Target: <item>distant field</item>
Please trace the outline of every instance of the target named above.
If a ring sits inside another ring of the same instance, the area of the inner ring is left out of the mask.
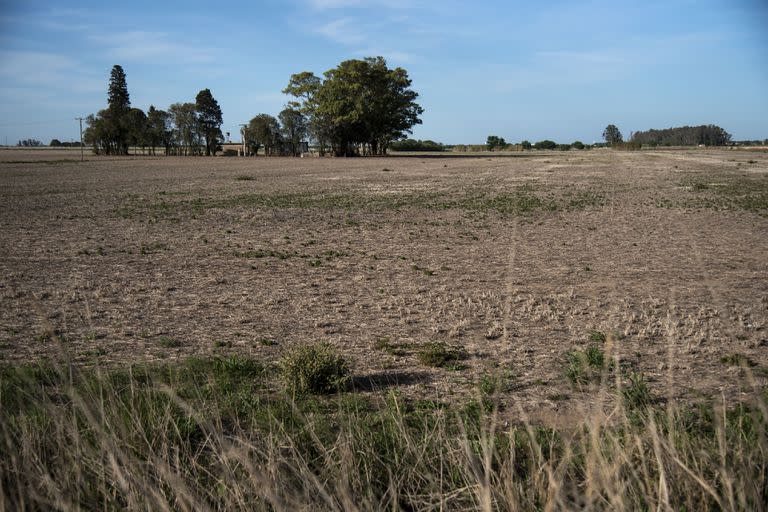
[[[127,362],[178,360],[192,355],[243,354],[274,362],[287,347],[311,341],[329,341],[353,361],[354,375],[386,380],[408,375],[397,388],[416,397],[458,397],[471,392],[478,377],[499,368],[508,368],[516,383],[510,399],[542,418],[570,408],[585,396],[562,375],[568,351],[609,340],[611,353],[648,378],[657,392],[671,399],[725,394],[737,399],[742,389],[741,370],[720,360],[737,353],[755,364],[762,383],[768,374],[768,156],[718,151],[625,153],[608,151],[552,153],[527,157],[329,159],[203,158],[98,158],[88,154],[84,165],[71,160],[79,151],[1,151],[0,176],[0,270],[0,356],[18,362],[62,357],[52,332],[63,338],[66,351],[80,365],[121,365]],[[419,363],[419,349],[432,341],[462,349],[465,356],[454,369],[434,368]]]

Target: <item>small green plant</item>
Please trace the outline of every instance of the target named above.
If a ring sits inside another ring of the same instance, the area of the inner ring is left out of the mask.
[[[159,345],[164,348],[176,348],[182,345],[181,341],[167,336],[161,336],[158,340]]]
[[[291,392],[298,395],[310,394],[326,394],[340,392],[348,387],[350,380],[350,373],[348,361],[336,352],[332,345],[325,343],[317,343],[295,347],[288,351],[279,362],[285,384]]]
[[[643,410],[653,403],[654,398],[646,379],[642,373],[633,372],[627,377],[627,381],[621,392],[622,398],[627,409],[632,410]]]
[[[584,350],[574,350],[567,353],[566,358],[567,363],[565,370],[566,377],[572,384],[579,385],[583,385],[598,380],[601,372],[605,367],[605,356],[604,351],[595,345],[591,345]]]
[[[606,341],[606,337],[605,333],[601,331],[593,330],[592,332],[591,330],[589,337],[590,341],[597,343],[603,343]]]
[[[252,176],[248,175],[240,175],[235,178],[238,181],[250,181],[256,179]]]
[[[389,337],[383,337],[376,339],[374,345],[376,349],[381,350],[391,355],[402,356],[406,354],[406,351],[402,345],[396,343],[392,343]]]
[[[257,344],[264,346],[275,346],[278,344],[276,340],[268,338],[264,338],[262,337],[257,340]]]
[[[590,367],[598,370],[603,368],[605,364],[605,355],[603,351],[598,346],[592,345],[585,349],[584,353],[586,358],[587,363]]]
[[[492,397],[494,394],[507,392],[513,389],[514,385],[515,376],[511,369],[498,369],[492,373],[487,373],[482,375],[478,383],[478,387],[482,395],[486,397]]]
[[[429,342],[420,348],[418,352],[418,358],[421,363],[428,366],[437,367],[455,367],[458,362],[466,358],[466,354],[463,349],[456,347],[452,347],[443,342]]]
[[[730,366],[746,366],[751,367],[756,366],[756,363],[746,356],[742,354],[734,353],[721,357],[720,362],[725,365]]]

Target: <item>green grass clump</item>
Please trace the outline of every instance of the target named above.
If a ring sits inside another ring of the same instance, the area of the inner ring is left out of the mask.
[[[621,395],[625,406],[629,411],[644,410],[651,405],[655,398],[652,393],[645,377],[642,373],[633,372],[627,377],[625,386],[621,390]]]
[[[732,354],[728,354],[721,357],[720,362],[725,365],[730,366],[746,366],[751,367],[756,366],[756,363],[749,358],[749,357],[742,354],[734,353]]]
[[[454,367],[462,360],[466,358],[466,354],[463,349],[451,346],[443,342],[429,342],[420,348],[417,353],[418,359],[422,364],[433,367]]]
[[[302,345],[289,350],[280,361],[280,365],[284,381],[288,389],[294,394],[302,395],[307,394],[325,394],[334,393],[345,390],[350,382],[350,372],[349,365],[346,359],[338,354],[334,348],[329,343],[315,343],[317,344]]]
[[[565,373],[568,380],[575,385],[582,385],[599,380],[603,369],[607,366],[604,351],[595,345],[591,345],[583,350],[575,350],[571,351],[566,354],[566,363]]]
[[[606,340],[606,336],[604,332],[595,330],[591,332],[589,337],[590,341],[597,343],[604,343]]]

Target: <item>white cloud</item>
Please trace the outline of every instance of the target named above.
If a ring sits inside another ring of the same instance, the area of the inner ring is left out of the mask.
[[[216,59],[214,49],[198,47],[178,41],[172,40],[169,34],[162,32],[128,31],[105,35],[103,34],[91,36],[91,39],[104,45],[108,55],[122,60],[145,60],[149,59],[161,61],[164,59],[175,62],[209,63]]]
[[[358,23],[351,18],[341,18],[321,26],[314,31],[336,42],[344,44],[356,44],[364,41],[365,37]]]
[[[46,85],[52,85],[59,81],[64,76],[69,75],[75,71],[76,65],[74,61],[68,57],[51,53],[24,51],[0,51],[0,75],[5,83],[16,83]]]

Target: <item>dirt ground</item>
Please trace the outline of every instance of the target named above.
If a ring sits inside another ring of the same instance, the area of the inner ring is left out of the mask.
[[[82,365],[110,365],[218,354],[244,354],[273,362],[293,343],[330,341],[352,360],[357,381],[427,399],[448,399],[471,395],[480,376],[501,373],[512,383],[505,398],[532,412],[558,414],[591,391],[573,387],[564,376],[567,351],[597,343],[634,372],[643,372],[654,392],[668,399],[710,397],[740,398],[752,385],[765,386],[768,375],[768,153],[705,150],[623,152],[594,150],[581,152],[530,152],[508,156],[422,156],[354,159],[86,157],[84,164],[73,151],[0,151],[0,359],[11,363],[69,356]],[[437,340],[463,349],[467,358],[451,368],[431,368],[418,362],[419,348]],[[729,362],[739,355],[753,367],[751,372]]]

